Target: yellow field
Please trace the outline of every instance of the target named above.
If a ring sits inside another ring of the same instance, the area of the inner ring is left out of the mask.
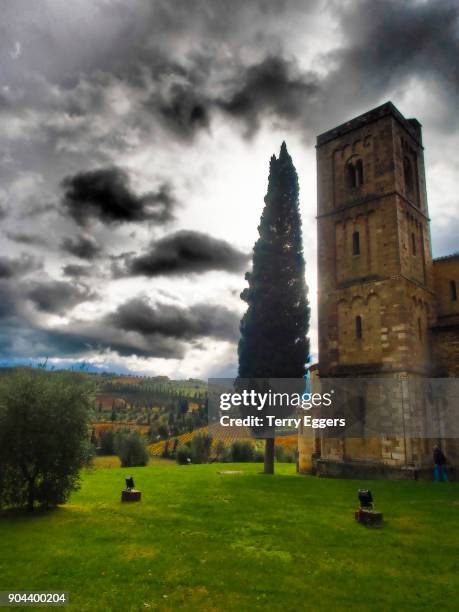
[[[129,421],[108,421],[104,422],[100,422],[92,423],[91,426],[94,430],[97,441],[103,433],[109,430],[116,431],[120,429],[124,429],[135,430],[142,434],[147,434],[149,430],[149,425],[140,425],[135,422]]]

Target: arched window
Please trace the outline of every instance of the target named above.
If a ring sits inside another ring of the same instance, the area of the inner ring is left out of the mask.
[[[364,181],[363,170],[363,164],[362,159],[358,159],[355,165],[356,177],[356,186],[358,186],[362,185]]]
[[[355,319],[355,330],[356,338],[358,339],[362,339],[362,318],[359,314]]]
[[[403,166],[405,186],[406,191],[413,194],[414,186],[414,181],[412,164],[409,158],[406,155],[403,160]]]
[[[347,181],[348,187],[352,189],[359,187],[363,184],[364,180],[363,171],[363,161],[359,158],[353,157],[348,161],[346,165]]]
[[[348,185],[351,189],[356,187],[356,174],[354,165],[352,162],[348,162],[347,165],[347,179]]]
[[[415,255],[416,255],[416,240],[415,235],[413,232],[411,235],[411,246],[412,254]]]
[[[359,255],[360,253],[360,236],[358,231],[354,231],[352,237],[352,249],[353,255]]]
[[[452,302],[453,301],[457,301],[457,291],[456,282],[453,280],[452,279],[449,283],[450,287],[450,293]]]

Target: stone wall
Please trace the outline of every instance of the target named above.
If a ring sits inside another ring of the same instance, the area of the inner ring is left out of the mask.
[[[434,260],[434,274],[436,309],[437,318],[431,330],[434,357],[437,369],[437,375],[459,377],[459,254]]]
[[[437,326],[432,329],[432,335],[434,355],[438,375],[446,377],[449,376],[459,377],[459,324],[452,326]]]
[[[440,320],[446,317],[459,316],[459,254],[437,259],[433,261],[434,273],[434,280],[436,300],[436,305],[437,315]],[[456,292],[456,300],[453,299],[451,283],[455,282]]]

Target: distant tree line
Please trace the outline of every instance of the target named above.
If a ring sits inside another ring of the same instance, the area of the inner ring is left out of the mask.
[[[213,450],[213,440],[211,435],[207,433],[196,434],[187,444],[178,446],[177,443],[171,452],[167,444],[163,457],[175,458],[178,464],[201,463],[206,463],[210,461],[223,462],[264,462],[264,452],[251,442],[246,440],[235,441],[229,446],[225,445],[224,440],[218,440]],[[275,446],[275,459],[279,462],[283,462],[292,463],[296,462],[296,451],[282,446]]]

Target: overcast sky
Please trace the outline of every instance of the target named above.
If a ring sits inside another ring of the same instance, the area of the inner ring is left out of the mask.
[[[5,362],[46,358],[59,365],[85,360],[103,368],[175,377],[231,376],[236,370],[239,320],[244,308],[240,298],[266,190],[269,159],[285,139],[299,175],[307,276],[312,307],[311,344],[316,352],[316,210],[315,135],[391,99],[406,117],[416,117],[423,125],[434,257],[459,250],[459,124],[458,4],[447,0],[414,1],[236,0],[0,0],[0,359]]]

